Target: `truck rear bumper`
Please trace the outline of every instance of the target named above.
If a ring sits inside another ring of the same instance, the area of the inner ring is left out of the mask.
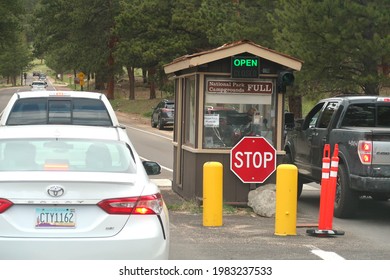
[[[368,177],[364,177],[353,175],[351,175],[351,188],[355,190],[374,193],[390,193],[390,178]]]

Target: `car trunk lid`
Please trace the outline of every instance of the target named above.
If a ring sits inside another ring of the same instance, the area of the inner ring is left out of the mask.
[[[13,205],[0,214],[0,225],[1,231],[0,236],[5,237],[104,237],[116,235],[124,226],[131,215],[125,215],[109,214],[100,207],[98,203],[107,199],[129,197],[140,197],[145,184],[140,182],[135,174],[101,173],[92,173],[88,176],[84,174],[81,180],[77,173],[65,172],[18,172],[3,172],[0,184],[0,198],[10,200]]]

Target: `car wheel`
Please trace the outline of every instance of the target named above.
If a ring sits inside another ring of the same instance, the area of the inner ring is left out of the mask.
[[[348,174],[345,165],[340,164],[338,168],[338,173],[337,178],[335,199],[334,208],[334,216],[338,218],[350,218],[355,216],[357,212],[359,200],[359,196],[358,193],[352,190],[349,185]]]
[[[154,121],[152,116],[151,121],[151,125],[154,129],[157,125]]]
[[[164,128],[164,125],[160,117],[158,120],[158,129],[161,130]]]
[[[299,171],[298,173],[297,191],[297,199],[299,199],[302,193],[303,189],[303,180],[301,176],[299,175]],[[294,166],[292,158],[291,153],[286,153],[285,160],[284,159],[285,164],[293,164]]]

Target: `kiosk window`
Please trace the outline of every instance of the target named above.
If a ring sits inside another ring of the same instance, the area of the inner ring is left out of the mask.
[[[274,113],[272,109],[272,83],[268,81],[264,82],[263,92],[259,93],[253,92],[244,92],[248,85],[241,82],[236,82],[232,80],[217,80],[213,77],[206,80],[206,89],[204,115],[203,148],[230,148],[237,144],[244,136],[264,136],[271,144],[273,140]],[[267,87],[269,83],[271,86]]]
[[[185,143],[190,146],[195,146],[195,125],[196,115],[195,90],[195,77],[185,78],[185,89],[186,93],[185,95],[186,97],[184,103],[185,101],[185,109],[184,107],[186,125],[184,126],[185,132]]]

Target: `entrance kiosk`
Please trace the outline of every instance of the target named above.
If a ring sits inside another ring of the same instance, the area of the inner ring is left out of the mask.
[[[268,140],[277,151],[277,164],[281,164],[285,154],[283,150],[284,128],[284,99],[285,85],[293,81],[293,71],[300,71],[303,61],[261,46],[246,40],[227,44],[215,49],[181,57],[164,66],[165,72],[174,78],[176,108],[173,144],[174,148],[174,167],[172,189],[186,199],[201,199],[203,192],[203,164],[212,161],[223,163],[223,201],[228,204],[247,204],[249,191],[259,186],[253,184],[243,183],[230,169],[230,150],[245,136],[261,136]],[[264,183],[275,183],[276,177],[274,173]]]

